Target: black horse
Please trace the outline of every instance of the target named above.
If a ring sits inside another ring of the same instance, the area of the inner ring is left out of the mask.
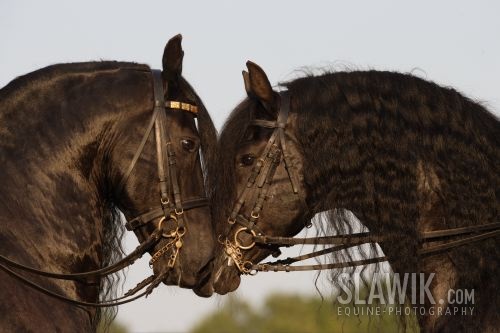
[[[285,84],[287,91],[280,94],[273,90],[264,71],[249,61],[244,76],[248,97],[233,111],[221,132],[213,213],[217,223],[217,235],[223,246],[219,247],[212,279],[215,291],[224,294],[238,287],[241,273],[250,273],[251,269],[273,269],[272,266],[253,265],[275,251],[277,244],[287,244],[288,240],[264,236],[293,236],[303,229],[316,213],[325,212],[331,231],[344,235],[352,233],[351,212],[369,229],[372,240],[378,240],[394,272],[436,274],[429,289],[435,300],[445,299],[449,290],[474,290],[474,314],[439,315],[437,311],[427,311],[417,319],[424,331],[475,332],[496,331],[500,325],[498,284],[500,252],[497,231],[473,236],[459,246],[448,248],[446,239],[440,238],[430,247],[426,238],[436,230],[446,230],[441,236],[460,231],[467,233],[486,227],[498,229],[500,185],[500,125],[498,119],[481,106],[455,91],[409,75],[377,71],[328,73],[300,78]],[[335,266],[340,258],[346,256],[345,252],[332,256]],[[425,303],[425,309],[451,306]],[[362,251],[359,255],[369,259],[370,254]],[[332,271],[333,282],[340,273]]]
[[[155,82],[149,66],[139,64],[110,61],[53,65],[18,78],[0,90],[0,254],[8,259],[35,269],[60,273],[75,273],[96,270],[117,261],[123,255],[120,244],[123,231],[119,210],[130,220],[141,214],[160,210],[160,214],[145,215],[133,222],[152,222],[133,226],[141,243],[155,234],[153,247],[146,249],[157,254],[152,267],[162,282],[201,290],[213,254],[214,242],[209,209],[206,197],[201,159],[203,154],[204,167],[210,168],[210,158],[216,142],[216,133],[210,118],[199,97],[181,74],[183,54],[180,34],[167,43],[163,57],[163,71]],[[0,332],[90,332],[95,330],[103,311],[78,306],[44,295],[6,272],[9,268],[35,284],[63,297],[85,302],[105,301],[114,295],[117,277],[63,281],[23,272],[3,263],[1,271]],[[151,131],[153,115],[164,120]],[[165,96],[154,96],[154,89],[165,92]],[[156,131],[165,142],[157,142]],[[159,155],[169,163],[158,163]],[[199,132],[195,123],[195,112],[198,118]],[[182,220],[184,224],[177,227],[174,222]],[[160,187],[157,182],[161,166]],[[156,104],[164,98],[165,105]]]

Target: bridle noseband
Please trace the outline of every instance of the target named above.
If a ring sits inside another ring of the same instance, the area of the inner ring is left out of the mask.
[[[386,241],[385,237],[373,235],[367,232],[333,236],[302,238],[271,236],[267,236],[256,224],[259,218],[277,167],[283,159],[294,194],[299,195],[298,177],[290,159],[285,140],[285,130],[290,108],[290,96],[288,91],[280,92],[281,104],[277,121],[254,120],[251,125],[274,129],[261,156],[253,167],[245,187],[233,206],[233,209],[228,219],[228,223],[232,225],[236,223],[242,226],[235,231],[233,240],[219,238],[219,242],[224,246],[225,253],[235,264],[240,273],[254,275],[258,272],[298,271],[334,269],[372,264],[389,260],[385,256],[344,262],[312,265],[290,266],[294,263],[327,254],[344,250],[367,243],[382,242]],[[473,226],[424,232],[420,234],[422,248],[418,250],[419,255],[425,256],[490,238],[500,236],[500,223],[490,223]],[[270,248],[274,250],[273,256],[277,256],[281,253],[275,249],[284,246],[289,247],[295,245],[334,245],[308,254],[260,264],[256,264],[244,259],[244,252],[252,248],[257,244]],[[249,217],[245,216],[240,212],[248,197],[257,190],[257,198]],[[249,233],[252,238],[251,243],[245,245],[240,242],[239,235],[244,232]],[[427,245],[433,242],[442,242],[456,236],[463,236],[463,238],[436,245]],[[308,207],[302,196],[297,197],[307,209]]]
[[[126,223],[127,230],[133,230],[138,236],[142,227],[159,219],[157,226],[153,232],[131,253],[119,261],[107,267],[92,271],[64,274],[45,271],[33,268],[16,262],[0,254],[0,269],[32,288],[54,298],[79,306],[104,307],[109,307],[127,303],[150,294],[163,280],[170,270],[168,270],[157,275],[154,274],[140,282],[121,297],[101,303],[86,302],[72,299],[47,289],[37,284],[12,269],[21,270],[36,275],[56,279],[71,280],[87,284],[95,284],[95,280],[117,272],[131,265],[159,243],[163,239],[167,239],[166,243],[156,252],[152,256],[150,265],[169,252],[171,252],[167,265],[169,269],[173,268],[183,243],[182,238],[187,231],[184,219],[184,211],[209,205],[206,197],[200,197],[184,200],[182,198],[178,180],[176,161],[176,156],[171,146],[171,140],[166,129],[167,124],[166,109],[177,110],[192,113],[195,117],[198,111],[197,106],[177,101],[164,101],[163,81],[160,70],[152,70],[154,93],[154,107],[153,114],[142,140],[121,180],[118,184],[115,193],[121,193],[139,158],[154,126],[155,133],[160,195],[159,201],[160,207],[142,214]],[[171,221],[176,225],[175,229],[168,233],[164,232],[163,225]],[[142,293],[136,294],[144,289]]]

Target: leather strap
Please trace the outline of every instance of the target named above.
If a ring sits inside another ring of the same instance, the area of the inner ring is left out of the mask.
[[[151,221],[164,216],[164,212],[163,208],[156,208],[133,219],[127,222],[125,226],[129,231],[134,230],[141,227],[146,224],[150,223]],[[183,201],[182,204],[183,209],[187,210],[201,207],[208,206],[208,199],[199,197],[201,198],[196,198]]]
[[[55,273],[37,269],[23,265],[0,254],[0,265],[7,266],[39,275],[51,278],[67,280],[73,280],[82,282],[86,282],[85,279],[90,278],[98,278],[106,276],[116,272],[134,263],[138,259],[140,258],[161,239],[162,233],[158,230],[151,234],[149,238],[138,246],[135,250],[119,261],[111,265],[101,269],[78,273]]]
[[[164,145],[168,147],[170,143],[166,138],[165,128],[164,124],[166,124],[166,115],[164,105],[164,101],[163,82],[161,72],[157,70],[153,70],[154,85],[155,111],[157,114],[155,125],[155,135],[157,151],[157,164],[160,190],[160,194],[162,202],[169,202],[168,188],[169,188],[167,171],[165,170],[166,160]]]
[[[284,272],[299,271],[321,270],[328,269],[335,269],[351,267],[356,266],[362,266],[376,263],[380,262],[387,261],[387,257],[378,257],[376,258],[372,258],[360,260],[339,263],[321,264],[312,265],[294,266],[284,265],[280,264],[276,265],[264,264],[256,264],[251,267],[251,269],[260,272],[272,272],[286,271]]]
[[[423,232],[423,239],[430,240],[436,238],[446,237],[465,234],[475,232],[493,230],[500,228],[500,223],[488,223],[490,224],[485,224],[473,226],[440,230],[434,231]]]
[[[496,230],[498,231],[493,231],[485,233],[475,236],[468,237],[460,240],[453,241],[443,244],[429,247],[419,250],[419,254],[424,255],[432,254],[453,248],[465,245],[482,240],[495,237],[500,236],[500,230]]]
[[[272,236],[258,235],[253,238],[256,243],[269,244],[281,246],[302,245],[326,245],[328,244],[335,245],[357,243],[384,242],[386,237],[380,236],[374,236],[367,232],[362,233],[357,233],[346,235],[339,235],[319,237],[304,238],[286,237]],[[500,223],[490,223],[481,225],[432,231],[421,233],[421,238],[424,242],[432,241],[438,238],[457,236],[474,233],[482,231],[488,231],[500,229]],[[491,234],[491,237],[496,235]]]
[[[269,244],[281,246],[302,245],[332,245],[355,244],[359,244],[371,242],[379,242],[383,241],[383,237],[375,237],[369,233],[355,233],[357,234],[346,235],[342,235],[318,237],[304,238],[285,237],[273,236],[257,235],[254,239],[255,243]]]
[[[149,295],[155,287],[156,288],[161,282],[163,278],[160,280],[154,276],[147,278],[140,283],[141,289],[135,288],[130,290],[128,294],[114,300],[108,302],[98,303],[80,301],[75,299],[72,299],[52,291],[33,282],[9,268],[3,265],[0,265],[0,269],[20,281],[27,286],[51,297],[78,306],[87,306],[99,308],[106,307],[112,307],[128,303],[145,296]],[[147,284],[148,286],[147,290],[131,298],[124,299],[134,294],[139,290],[144,288]]]
[[[254,236],[254,241],[259,244],[272,245],[286,246],[302,244],[338,244],[339,240],[341,244],[322,250],[299,256],[262,264],[253,265],[251,269],[258,272],[265,271],[284,271],[288,272],[293,271],[306,271],[311,270],[334,269],[371,264],[379,262],[388,261],[387,257],[378,257],[355,261],[351,261],[340,263],[293,266],[289,265],[293,263],[337,251],[346,249],[346,248],[372,242],[384,242],[383,236],[380,240],[376,240],[367,233],[358,233],[358,234],[339,236],[332,236],[316,238],[265,237]],[[485,233],[442,244],[422,248],[418,251],[419,255],[431,255],[439,252],[486,239],[500,236],[500,230],[496,230]],[[491,223],[477,226],[449,229],[421,233],[424,241],[431,241],[439,237],[450,237],[500,228],[500,223]],[[313,241],[318,239],[318,243]]]
[[[137,162],[140,156],[151,133],[153,127],[155,123],[158,112],[158,108],[155,107],[153,115],[146,129],[146,131],[137,150],[136,151],[131,162],[124,175],[117,186],[115,193],[121,193]]]

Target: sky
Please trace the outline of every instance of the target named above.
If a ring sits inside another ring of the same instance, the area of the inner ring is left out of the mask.
[[[184,61],[183,74],[202,98],[216,125],[220,128],[228,114],[245,95],[241,74],[247,60],[252,60],[264,68],[272,84],[292,79],[307,71],[325,68],[333,70],[377,69],[410,73],[445,86],[451,86],[484,105],[493,113],[500,116],[500,1],[456,1],[320,1],[270,0],[236,1],[96,1],[48,1],[0,0],[0,88],[18,76],[54,63],[102,60],[123,60],[149,64],[152,68],[160,68],[163,49],[168,39],[181,32],[183,36]],[[199,298],[191,291],[161,285],[149,298],[119,308],[118,320],[124,323],[134,332],[186,332],[199,318],[222,305],[226,297]],[[254,277],[245,277],[235,296],[258,304],[270,293],[276,291],[315,294],[314,273],[261,273]],[[125,290],[150,274],[146,259],[129,271]],[[131,251],[137,244],[135,236],[128,233],[124,245]],[[328,291],[326,284],[320,280],[320,286]]]

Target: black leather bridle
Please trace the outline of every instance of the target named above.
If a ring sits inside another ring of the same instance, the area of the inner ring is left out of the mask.
[[[116,193],[121,193],[142,152],[154,125],[157,153],[160,195],[160,207],[142,214],[126,222],[126,228],[135,232],[138,237],[142,226],[158,221],[156,228],[135,250],[119,261],[107,267],[92,271],[65,274],[45,271],[33,268],[16,262],[0,254],[0,269],[1,269],[30,287],[54,298],[80,306],[105,307],[114,306],[130,302],[141,297],[149,294],[162,282],[169,270],[156,275],[154,274],[145,279],[127,292],[121,297],[101,303],[86,302],[69,298],[42,287],[15,271],[20,270],[36,275],[54,279],[71,280],[89,284],[94,284],[96,280],[119,271],[131,265],[137,260],[163,240],[167,241],[160,249],[152,255],[150,266],[163,255],[170,253],[168,268],[174,267],[177,256],[182,246],[182,238],[186,231],[184,216],[184,211],[209,205],[206,197],[200,197],[187,200],[182,199],[178,178],[175,153],[171,147],[171,141],[167,130],[166,109],[177,110],[192,113],[195,117],[198,111],[197,106],[177,101],[165,101],[164,96],[163,81],[160,70],[152,70],[154,90],[154,107],[153,114],[138,148],[130,164],[116,189]],[[168,233],[164,231],[163,224],[171,221],[175,223],[175,229]],[[144,289],[142,293],[136,294]]]
[[[224,246],[226,255],[234,262],[240,273],[253,275],[258,272],[269,271],[298,271],[332,269],[372,264],[389,260],[385,256],[337,263],[295,266],[290,264],[368,243],[383,242],[387,240],[382,236],[374,236],[367,232],[332,236],[303,238],[268,236],[258,227],[257,223],[278,165],[283,161],[294,193],[307,209],[307,205],[299,194],[298,176],[290,158],[285,139],[285,131],[290,109],[290,98],[289,91],[280,92],[281,104],[277,121],[259,120],[254,120],[251,125],[274,129],[266,145],[262,154],[253,167],[245,187],[234,204],[233,209],[228,219],[229,225],[237,224],[241,225],[235,232],[232,241],[226,238],[223,242],[219,235],[219,240]],[[422,246],[419,250],[419,255],[429,255],[489,238],[500,236],[500,222],[466,227],[423,232],[420,235]],[[253,248],[256,244],[267,247],[273,251],[273,256],[277,256],[280,252],[276,249],[283,246],[289,247],[295,245],[332,245],[334,246],[307,254],[266,263],[256,264],[244,259],[244,252]],[[245,216],[239,212],[249,197],[255,197],[255,193],[257,198],[249,216]],[[248,244],[242,244],[239,235],[244,232],[250,234],[252,241]],[[448,241],[451,237],[468,236],[460,239]],[[429,242],[447,242],[436,245],[428,245]]]
[[[182,238],[186,231],[184,219],[184,211],[208,205],[207,197],[200,197],[187,200],[182,200],[178,179],[176,156],[171,146],[171,140],[169,134],[166,130],[166,115],[165,108],[176,110],[182,110],[197,115],[197,107],[193,105],[176,101],[164,101],[163,82],[160,71],[153,70],[154,84],[154,94],[155,98],[153,116],[139,147],[134,156],[118,188],[121,192],[146,144],[154,123],[157,154],[157,160],[160,195],[160,207],[140,215],[126,223],[127,230],[133,230],[138,237],[142,227],[160,218],[157,229],[161,230],[164,222],[173,221],[176,225],[175,230],[169,233],[162,232],[162,237],[171,240],[152,256],[150,266],[170,249],[174,249],[168,263],[169,268],[173,267],[182,244]]]

